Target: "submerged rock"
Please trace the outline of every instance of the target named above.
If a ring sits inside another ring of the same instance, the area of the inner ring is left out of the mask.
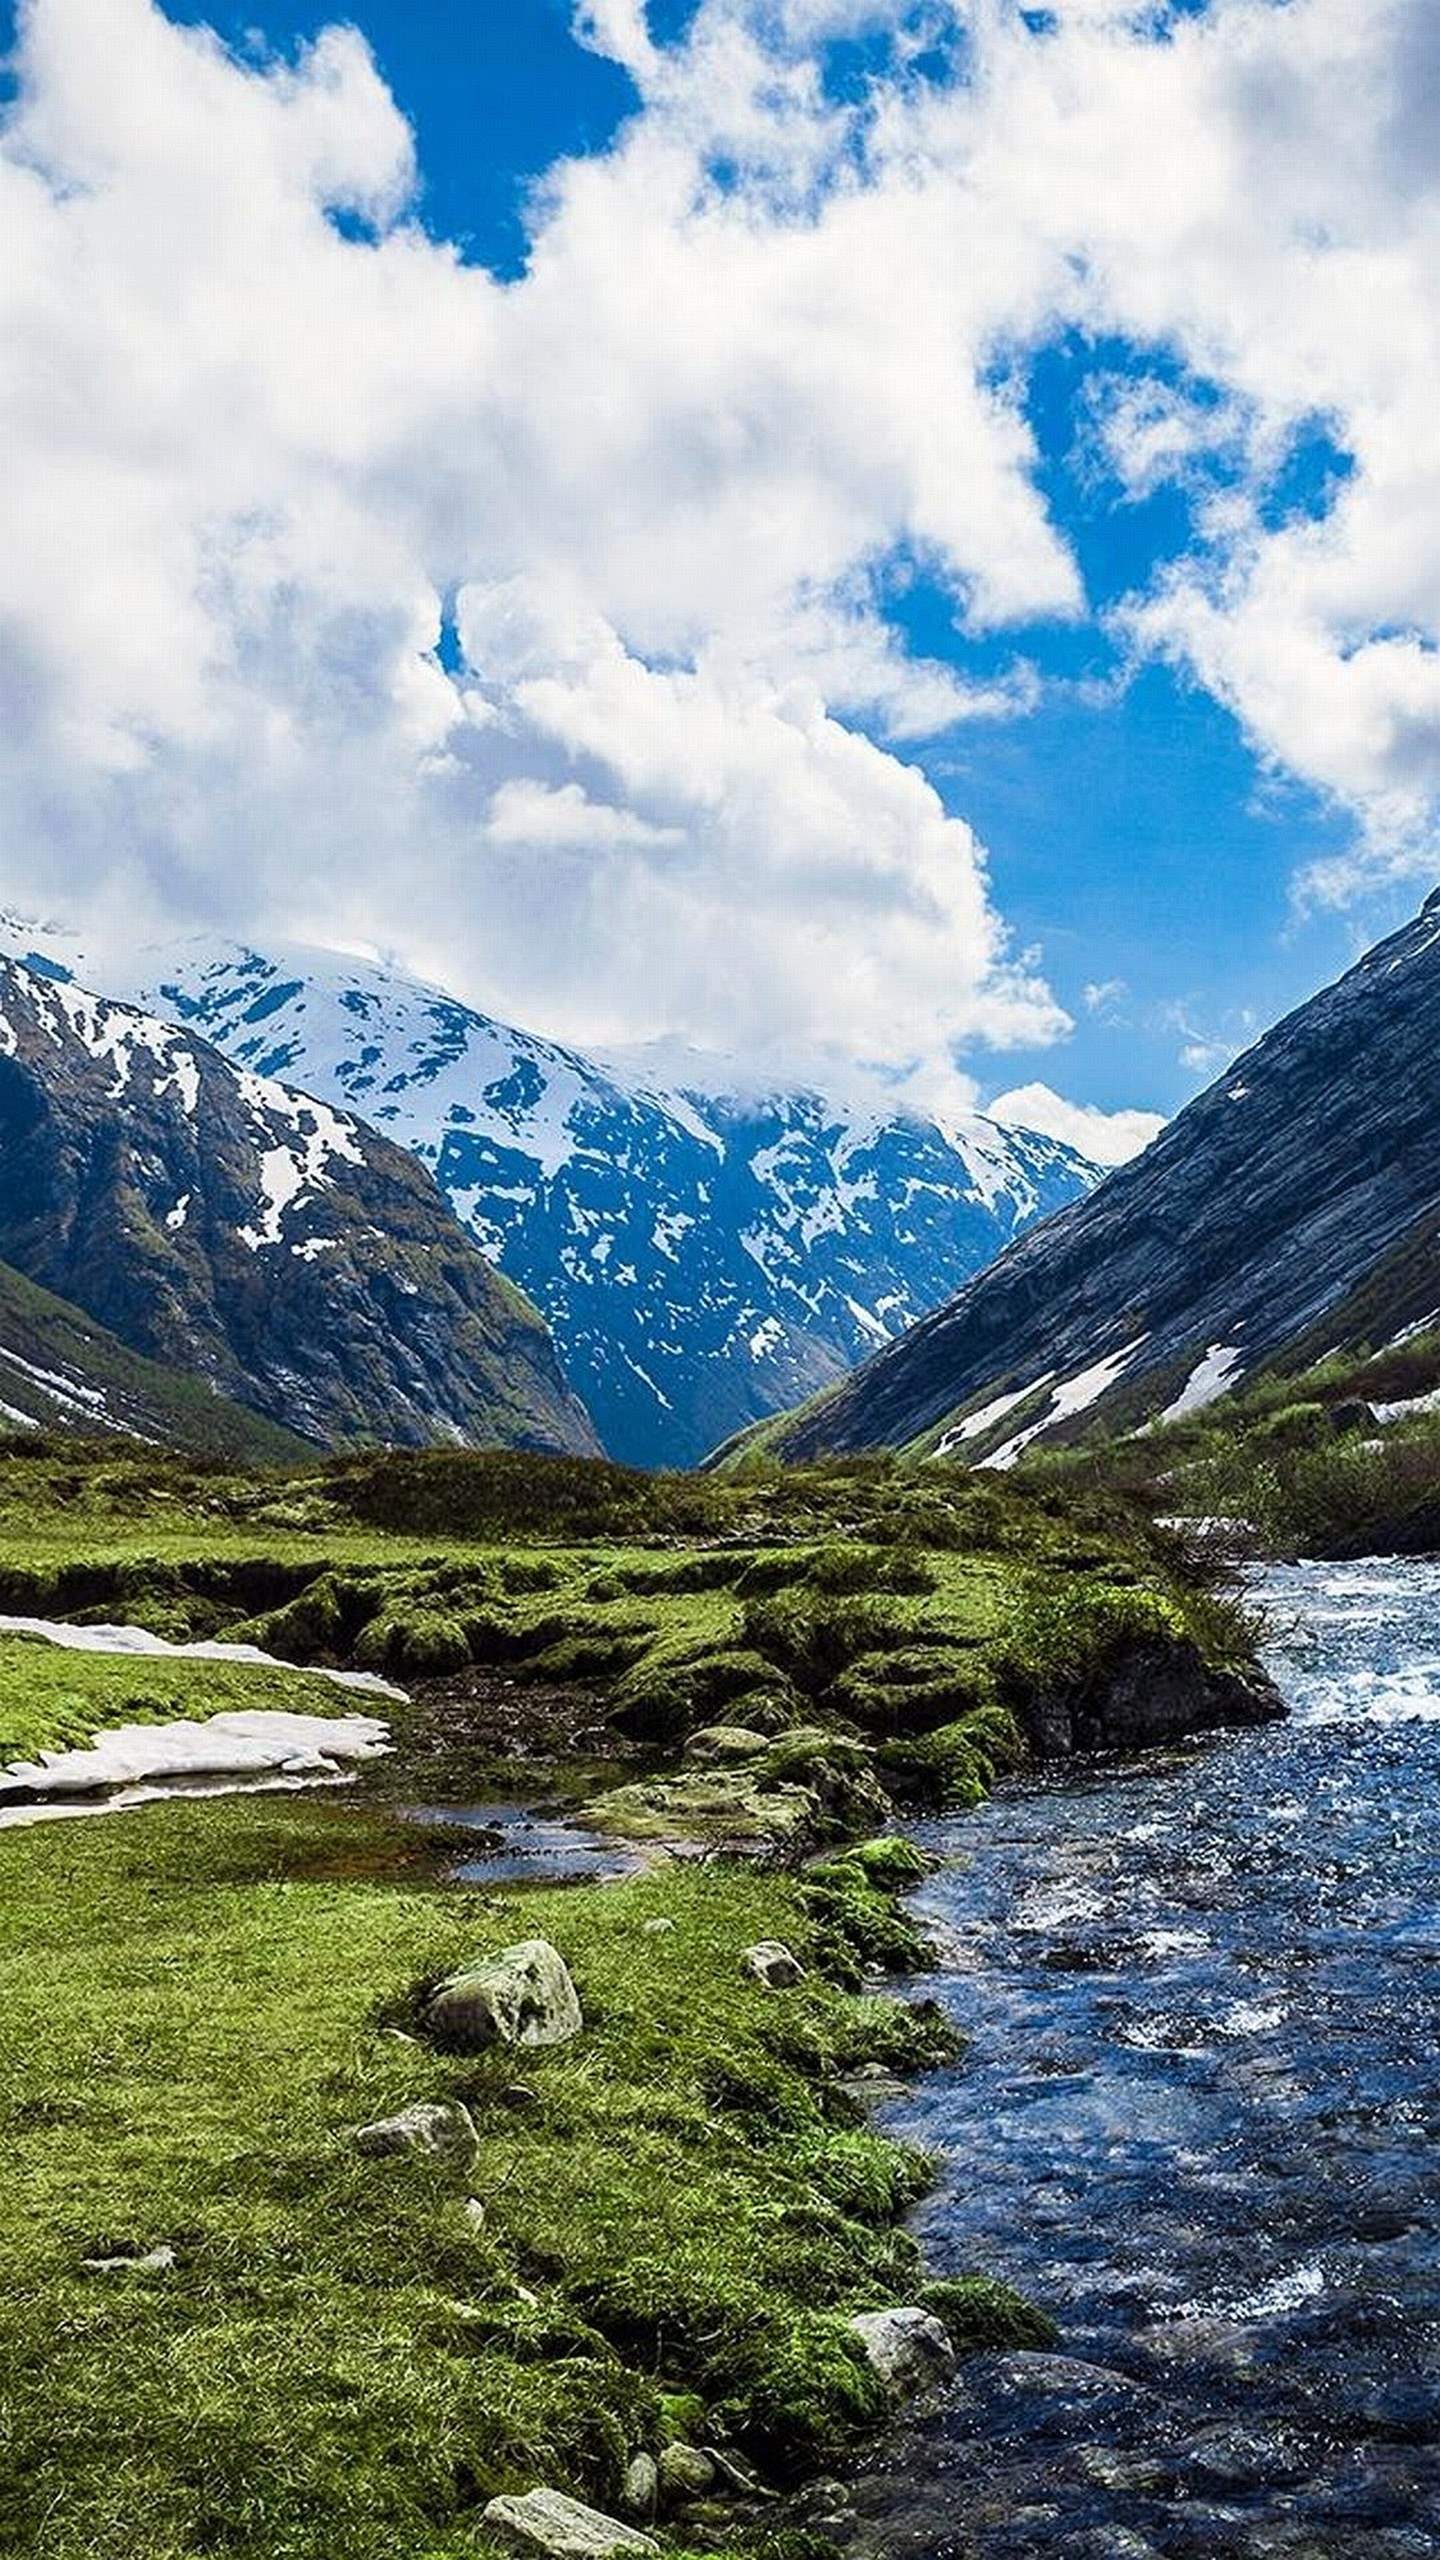
[[[417,2102],[393,2116],[353,2129],[350,2138],[356,2150],[368,2158],[412,2154],[463,2161],[468,2165],[478,2151],[478,2136],[468,2109],[459,2102]]]
[[[523,2494],[494,2497],[484,2508],[482,2522],[488,2535],[505,2549],[527,2555],[543,2554],[550,2560],[606,2560],[612,2552],[655,2554],[660,2547],[649,2534],[558,2492],[540,2487]]]
[[[426,2004],[425,2021],[430,2033],[444,2045],[463,2052],[482,2052],[498,2044],[533,2048],[563,2044],[582,2030],[583,2016],[576,1988],[562,1956],[547,1940],[536,1938],[510,1947],[442,1983]]]
[[[760,1941],[744,1950],[741,1959],[744,1969],[767,1988],[777,1990],[793,1986],[805,1978],[805,1968],[789,1947],[778,1941]]]
[[[846,2325],[859,2341],[872,2370],[885,2387],[898,2395],[908,2395],[935,2384],[952,2369],[957,2358],[944,2324],[933,2314],[915,2306],[902,2306],[854,2315]]]

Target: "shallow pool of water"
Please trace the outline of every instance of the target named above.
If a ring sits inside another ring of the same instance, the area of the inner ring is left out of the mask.
[[[918,2228],[932,2263],[1000,2273],[1051,2310],[1062,2332],[1053,2358],[980,2358],[854,2488],[862,2551],[1196,2559],[1440,2560],[1440,2241],[1436,1879],[1440,1826],[1440,1564],[1383,1563],[1269,1569],[1254,1582],[1273,1629],[1269,1661],[1293,1711],[1287,1725],[1213,1739],[1182,1755],[1011,1788],[978,1813],[922,1834],[952,1861],[920,1897],[944,1950],[931,1990],[972,2041],[964,2066],[928,2081],[884,2120],[940,2153],[945,2175]]]

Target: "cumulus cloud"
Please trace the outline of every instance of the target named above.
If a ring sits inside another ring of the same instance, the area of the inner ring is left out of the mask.
[[[1261,752],[1354,808],[1371,865],[1420,861],[1440,794],[1436,146],[1421,99],[1433,0],[1216,0],[1199,16],[1070,0],[1040,21],[1004,0],[703,0],[683,43],[656,45],[639,0],[584,0],[576,32],[628,69],[636,110],[606,153],[558,165],[538,199],[526,272],[505,283],[418,226],[414,142],[359,33],[333,28],[291,60],[234,55],[145,0],[27,0],[0,162],[0,511],[0,813],[11,894],[111,909],[130,928],[248,924],[393,946],[501,1009],[579,1039],[687,1038],[776,1052],[828,1045],[887,1070],[946,1071],[957,1052],[1058,1037],[1065,1014],[1008,940],[979,843],[914,760],[928,736],[1035,700],[1026,632],[1086,612],[1081,575],[1040,486],[1024,394],[1030,356],[1061,329],[1135,348],[1141,385],[1096,384],[1098,448],[1133,496],[1188,475],[1202,509],[1192,552],[1119,617],[1127,647],[1175,659],[1234,707]],[[906,646],[886,605],[901,562],[921,563],[998,668],[980,684]],[[1321,508],[1276,510],[1285,457],[1320,425],[1350,473]],[[889,76],[843,98],[821,76],[826,42],[890,36]],[[952,77],[919,69],[927,44],[959,34]]]
[[[1129,1160],[1150,1143],[1164,1125],[1163,1116],[1134,1108],[1110,1112],[1069,1102],[1043,1082],[1033,1082],[1001,1094],[987,1106],[989,1115],[1003,1124],[1038,1132],[1067,1144],[1095,1163],[1111,1168]]]

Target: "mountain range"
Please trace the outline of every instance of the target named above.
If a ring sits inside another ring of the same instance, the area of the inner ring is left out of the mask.
[[[16,959],[0,959],[0,1262],[9,1268],[0,1300],[0,1391],[10,1423],[102,1417],[127,1429],[164,1419],[142,1377],[113,1375],[112,1343],[312,1441],[489,1442],[582,1453],[597,1447],[583,1408],[566,1386],[544,1321],[477,1250],[414,1157],[346,1112],[230,1061],[197,1035]],[[59,1323],[15,1287],[15,1275],[104,1327],[107,1343],[71,1327],[67,1362],[34,1358],[22,1348],[23,1319]],[[4,1385],[25,1373],[50,1368],[48,1418]]]
[[[1018,1241],[941,1307],[827,1393],[764,1434],[767,1447],[792,1458],[896,1446],[1003,1468],[1032,1445],[1186,1416],[1267,1367],[1295,1371],[1333,1352],[1383,1347],[1440,1319],[1440,890],[1415,919],[1274,1028],[1177,1116],[1141,1156],[1111,1174],[1092,1194]]]
[[[567,1375],[611,1456],[643,1466],[692,1464],[726,1436],[841,1379],[857,1360],[910,1325],[1033,1220],[1086,1192],[1097,1169],[1063,1144],[973,1115],[934,1116],[879,1100],[847,1101],[804,1086],[750,1091],[722,1063],[690,1057],[661,1075],[653,1058],[595,1058],[504,1024],[393,968],[306,947],[222,945],[200,941],[145,954],[133,989],[161,1016],[185,1023],[248,1071],[284,1079],[379,1128],[418,1157],[480,1249],[549,1319]]]

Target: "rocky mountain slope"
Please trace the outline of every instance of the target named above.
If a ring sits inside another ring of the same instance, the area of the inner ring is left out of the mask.
[[[0,1432],[93,1435],[114,1433],[238,1462],[292,1461],[306,1454],[306,1444],[297,1436],[230,1400],[200,1379],[171,1370],[132,1351],[79,1310],[0,1263]]]
[[[1096,1170],[1062,1144],[974,1117],[949,1122],[881,1107],[860,1110],[808,1090],[752,1095],[712,1087],[713,1066],[660,1074],[644,1059],[601,1062],[506,1026],[397,971],[310,949],[181,944],[143,964],[143,997],[161,1014],[193,1025],[241,1065],[289,1079],[379,1125],[421,1158],[480,1247],[548,1316],[570,1377],[612,1456],[643,1465],[692,1463],[724,1436],[833,1382],[986,1262],[1028,1222],[1087,1190]]]
[[[1332,1350],[1387,1343],[1440,1318],[1440,891],[1417,918],[1271,1031],[1176,1119],[1141,1157],[1109,1176],[1092,1195],[1021,1240],[948,1303],[828,1394],[766,1437],[790,1456],[905,1444],[1003,1466],[1033,1442],[1193,1412],[1266,1364],[1298,1367]]]
[[[0,960],[0,1258],[98,1321],[131,1350],[198,1377],[244,1405],[314,1440],[459,1441],[580,1450],[595,1445],[584,1412],[565,1387],[544,1322],[477,1252],[415,1159],[349,1115],[230,1062],[198,1037],[13,960]]]

